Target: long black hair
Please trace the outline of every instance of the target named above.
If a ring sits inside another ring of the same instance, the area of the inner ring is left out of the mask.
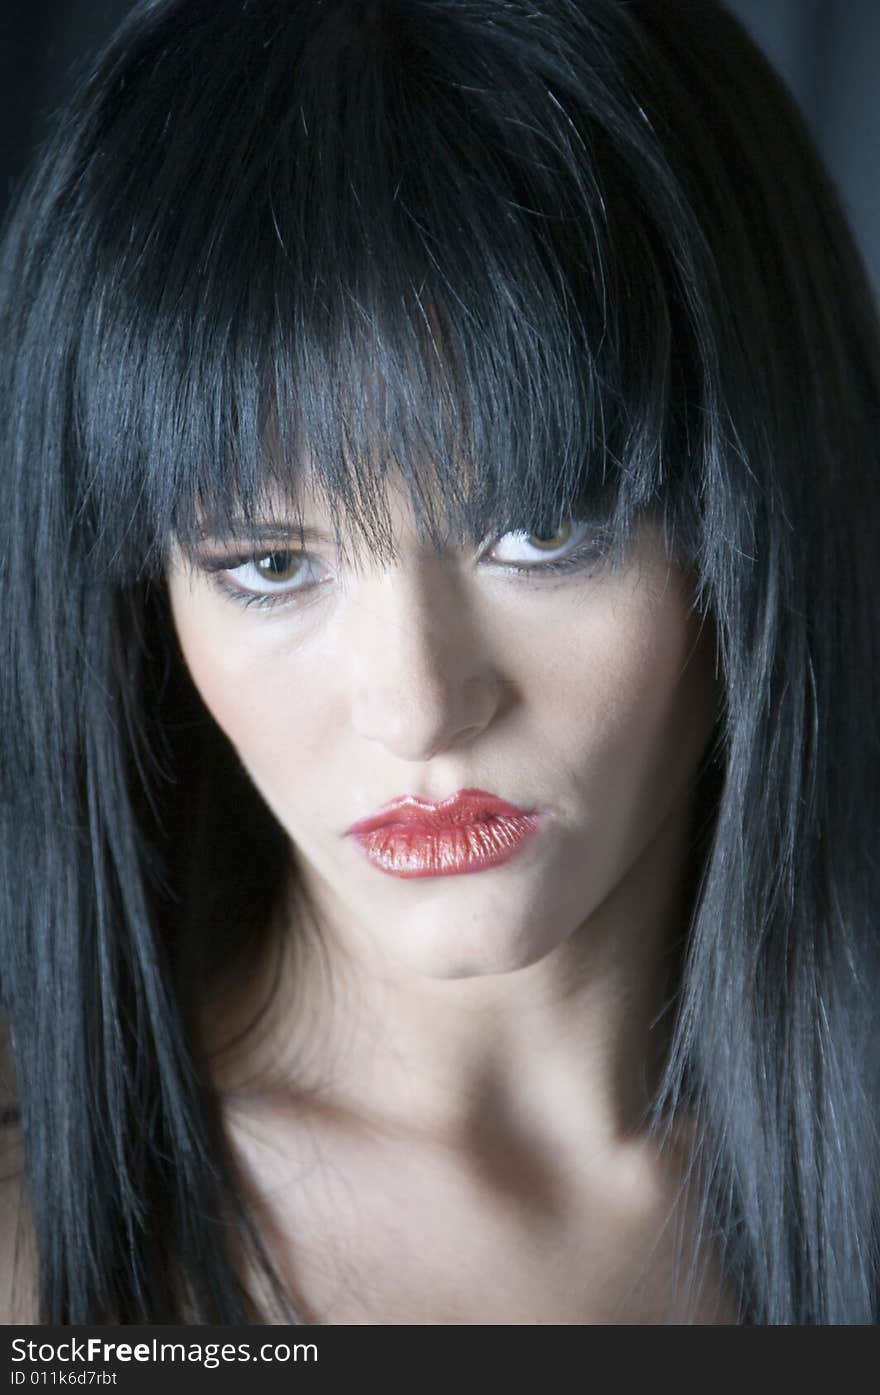
[[[745,1322],[868,1323],[878,1318],[878,828],[880,824],[880,649],[877,618],[879,336],[866,280],[834,194],[793,103],[735,20],[705,0],[144,0],[84,80],[10,217],[2,255],[0,903],[3,995],[11,1029],[43,1321],[58,1323],[254,1320],[240,1257],[267,1267],[224,1136],[198,1034],[199,1008],[221,968],[242,962],[264,938],[293,876],[287,842],[189,685],[172,632],[163,580],[170,542],[233,515],[253,522],[302,475],[326,498],[343,543],[356,532],[378,550],[393,549],[382,487],[391,470],[404,479],[425,536],[476,540],[516,525],[539,533],[577,503],[622,543],[636,517],[651,509],[697,578],[695,605],[716,633],[723,701],[706,778],[698,876],[675,989],[670,1051],[651,1117],[656,1132],[685,1112],[694,1124],[694,1187]]]

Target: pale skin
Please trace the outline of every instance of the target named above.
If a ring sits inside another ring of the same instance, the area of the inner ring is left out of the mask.
[[[234,1149],[275,1262],[306,1320],[321,1322],[727,1322],[733,1317],[708,1249],[700,1249],[701,1292],[685,1302],[672,1284],[676,1237],[691,1234],[687,1205],[675,1206],[687,1161],[683,1137],[663,1152],[638,1127],[664,1047],[665,964],[683,930],[695,786],[717,711],[714,647],[693,612],[690,579],[666,554],[658,528],[641,527],[622,567],[586,563],[557,575],[509,566],[546,559],[546,550],[513,533],[474,549],[432,550],[419,543],[407,502],[401,490],[391,496],[397,553],[392,564],[362,555],[343,565],[322,507],[306,498],[302,520],[327,536],[306,542],[309,560],[287,563],[300,542],[273,535],[249,560],[227,540],[206,538],[194,557],[175,551],[167,580],[182,656],[208,708],[290,838],[317,930],[305,932],[291,909],[282,963],[212,1003],[205,1026]],[[546,829],[509,863],[476,873],[406,882],[378,871],[344,835],[348,825],[402,794],[435,801],[472,786],[547,814]],[[245,1044],[223,1049],[272,979],[272,1012]],[[240,604],[217,580],[234,590],[290,589],[273,608]],[[283,553],[280,583],[259,558]],[[553,557],[579,542],[572,524]]]
[[[303,1318],[320,1323],[733,1322],[736,1312],[680,1195],[688,1159],[684,1132],[664,1151],[648,1141],[638,1123],[664,1044],[663,960],[682,930],[694,784],[716,712],[714,650],[692,613],[689,579],[667,558],[657,529],[643,528],[623,568],[589,565],[555,575],[510,573],[501,563],[539,554],[514,536],[475,552],[434,553],[418,546],[406,506],[395,499],[398,557],[391,567],[363,557],[353,571],[340,566],[330,542],[308,544],[318,585],[308,599],[262,612],[220,593],[200,564],[229,546],[209,539],[196,563],[176,552],[167,580],[183,656],[204,699],[288,833],[319,930],[307,932],[294,910],[279,928],[284,956],[208,1005],[205,1030],[230,1137],[262,1234]],[[549,831],[509,864],[475,874],[412,882],[386,877],[365,861],[342,835],[349,823],[405,792],[435,800],[473,785],[549,813]],[[10,1286],[0,1302],[5,1321],[35,1321],[34,1258],[19,1201],[20,1166],[9,1157],[0,1194],[0,1267]],[[696,1294],[681,1295],[674,1282],[677,1242],[699,1258]],[[230,1050],[269,985],[274,992],[270,1014]],[[304,510],[306,525],[326,529],[327,518],[315,504]]]

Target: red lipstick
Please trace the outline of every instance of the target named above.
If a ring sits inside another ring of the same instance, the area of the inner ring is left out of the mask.
[[[513,857],[540,828],[540,817],[536,811],[525,811],[480,789],[464,789],[435,805],[409,795],[392,801],[372,816],[355,823],[347,830],[377,869],[400,878],[434,877],[476,872],[497,866]]]

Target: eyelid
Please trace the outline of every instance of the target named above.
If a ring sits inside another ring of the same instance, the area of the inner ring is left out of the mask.
[[[213,553],[203,544],[196,544],[185,553],[187,559],[201,570],[212,572],[232,570],[270,555],[282,552],[306,556],[313,555],[303,544],[308,541],[331,542],[330,536],[308,529],[304,532],[267,534],[258,546],[243,544],[236,548],[232,540],[213,540],[218,549],[223,544],[224,550]],[[478,555],[484,555],[505,538],[514,536],[526,539],[533,535],[525,528],[509,528],[503,532],[486,536],[478,546]],[[575,531],[590,528],[590,520],[573,517],[560,519],[560,526],[570,521]],[[573,539],[560,547],[575,545]]]
[[[267,557],[280,553],[296,554],[304,557],[314,555],[303,549],[277,546],[244,553],[240,552],[212,555],[197,554],[193,560],[194,565],[200,570],[210,573],[235,570],[249,564],[254,564]]]

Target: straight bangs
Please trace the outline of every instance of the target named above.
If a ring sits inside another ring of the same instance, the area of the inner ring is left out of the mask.
[[[268,521],[295,528],[308,496],[325,504],[342,547],[350,537],[383,554],[393,554],[387,485],[391,477],[406,487],[421,536],[436,546],[474,543],[512,528],[553,534],[566,514],[594,518],[621,547],[640,511],[660,509],[666,524],[698,495],[707,390],[682,282],[687,251],[670,245],[676,184],[624,79],[603,69],[596,33],[573,8],[562,20],[582,32],[563,45],[521,21],[481,26],[479,6],[337,2],[249,8],[223,5],[153,6],[152,22],[109,54],[86,93],[71,225],[80,294],[73,373],[81,519],[89,524],[93,560],[124,580],[163,569],[172,540],[188,546],[205,534],[259,537]],[[199,66],[205,51],[215,56],[209,80]]]

